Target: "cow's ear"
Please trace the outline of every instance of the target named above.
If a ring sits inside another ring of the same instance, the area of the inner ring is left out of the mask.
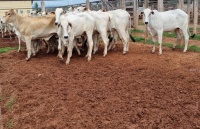
[[[66,14],[66,10],[65,11],[64,9],[63,14]]]
[[[152,9],[151,14],[154,14],[154,11]]]
[[[87,11],[89,9],[86,7],[85,6],[84,11]]]
[[[74,11],[74,6],[72,6],[72,11]]]
[[[10,11],[10,15],[16,14],[15,13],[13,9],[12,8]]]
[[[69,24],[69,25],[72,29],[72,24],[70,23]]]

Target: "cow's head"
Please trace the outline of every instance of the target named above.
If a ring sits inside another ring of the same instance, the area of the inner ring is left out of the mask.
[[[68,12],[74,12],[75,8],[76,7],[72,6],[68,9]]]
[[[81,7],[77,7],[74,12],[84,12],[90,10],[86,7],[80,6]]]
[[[150,15],[153,15],[154,13],[154,11],[148,8],[143,11],[144,12],[143,15],[143,19],[145,24],[148,24],[149,23],[149,19]]]
[[[60,17],[64,12],[62,8],[56,8],[55,13],[56,16],[55,25],[60,25]]]
[[[62,15],[60,18],[60,26],[62,31],[63,37],[64,39],[68,40],[69,36],[70,31],[71,33],[72,25],[68,20],[66,16]]]
[[[2,23],[14,23],[12,22],[16,21],[16,14],[12,8],[10,11],[6,13],[2,20]]]

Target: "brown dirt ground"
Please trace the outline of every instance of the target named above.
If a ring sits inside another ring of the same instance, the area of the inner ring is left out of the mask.
[[[2,88],[2,96],[5,98],[11,96],[15,98],[16,102],[11,110],[5,107],[5,100],[1,101],[4,126],[11,119],[15,125],[11,128],[18,129],[200,129],[200,53],[191,52],[183,53],[182,50],[172,50],[163,46],[163,56],[158,56],[158,46],[154,55],[150,53],[152,46],[136,43],[131,43],[128,55],[122,55],[122,45],[120,42],[114,51],[109,51],[107,57],[102,58],[103,49],[102,45],[96,55],[93,55],[93,59],[88,63],[83,53],[80,57],[74,52],[69,66],[57,58],[55,53],[46,54],[46,48],[42,49],[35,58],[31,58],[29,62],[25,62],[26,52],[25,50],[19,53],[15,50],[0,55],[0,85]],[[17,46],[17,42],[4,39],[3,43],[1,38],[0,43],[0,47],[9,46]],[[66,54],[64,58],[66,61]]]

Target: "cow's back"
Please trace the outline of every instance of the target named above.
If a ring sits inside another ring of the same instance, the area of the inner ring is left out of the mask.
[[[55,27],[56,29],[55,22],[55,16],[49,16],[47,17],[27,17],[22,21],[24,21],[20,28],[21,28],[21,30],[22,34],[26,35],[31,34],[41,33],[45,31],[47,29],[51,29],[49,28]]]
[[[94,28],[94,21],[95,23],[94,19],[90,14],[86,13],[77,13],[79,14],[75,14],[69,15],[67,16],[67,20],[70,21],[68,22],[72,24],[72,28],[74,32],[75,33],[78,35],[83,33],[84,30],[84,32],[88,30],[93,30]]]
[[[108,12],[111,18],[111,24],[112,28],[120,27],[122,25],[126,25],[123,27],[128,27],[129,25],[130,15],[127,11],[120,9],[116,9],[118,10],[108,11]]]
[[[156,27],[158,29],[163,29],[165,31],[172,31],[176,28],[182,28],[182,27],[187,25],[188,23],[188,15],[183,11],[179,9],[174,9],[176,10],[171,10],[163,12],[159,12],[155,10],[154,9],[154,14],[151,15],[150,23],[151,21],[151,26],[155,26],[152,28]]]

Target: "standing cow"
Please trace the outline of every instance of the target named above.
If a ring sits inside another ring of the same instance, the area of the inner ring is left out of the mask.
[[[41,17],[23,17],[16,13],[15,13],[13,9],[11,9],[8,14],[3,19],[3,23],[12,23],[15,28],[20,34],[23,38],[26,43],[27,51],[27,56],[26,60],[28,61],[31,57],[32,53],[31,46],[32,46],[31,41],[38,39],[45,39],[47,42],[55,33],[56,35],[58,27],[55,24],[55,16]]]
[[[64,43],[67,47],[68,54],[66,64],[69,64],[71,56],[72,56],[72,50],[76,42],[75,38],[78,36],[80,36],[85,33],[86,34],[89,46],[88,51],[86,56],[88,57],[88,61],[90,61],[92,56],[93,41],[92,38],[93,33],[95,25],[95,21],[94,18],[87,13],[80,13],[80,14],[62,15],[60,17],[60,23],[61,29],[63,36],[64,39],[69,42],[64,42]]]
[[[189,21],[188,16],[185,12],[179,9],[172,10],[163,12],[159,12],[156,10],[152,10],[148,8],[144,10],[144,23],[148,25],[148,28],[151,33],[153,42],[153,47],[152,51],[154,54],[155,50],[156,35],[158,35],[159,51],[159,55],[163,54],[162,53],[162,38],[163,32],[168,32],[173,31],[176,33],[177,37],[177,42],[181,39],[181,30],[183,34],[185,41],[185,46],[183,52],[186,52],[187,50],[189,38],[188,21]],[[174,43],[173,48],[175,48],[176,44],[176,43]]]

